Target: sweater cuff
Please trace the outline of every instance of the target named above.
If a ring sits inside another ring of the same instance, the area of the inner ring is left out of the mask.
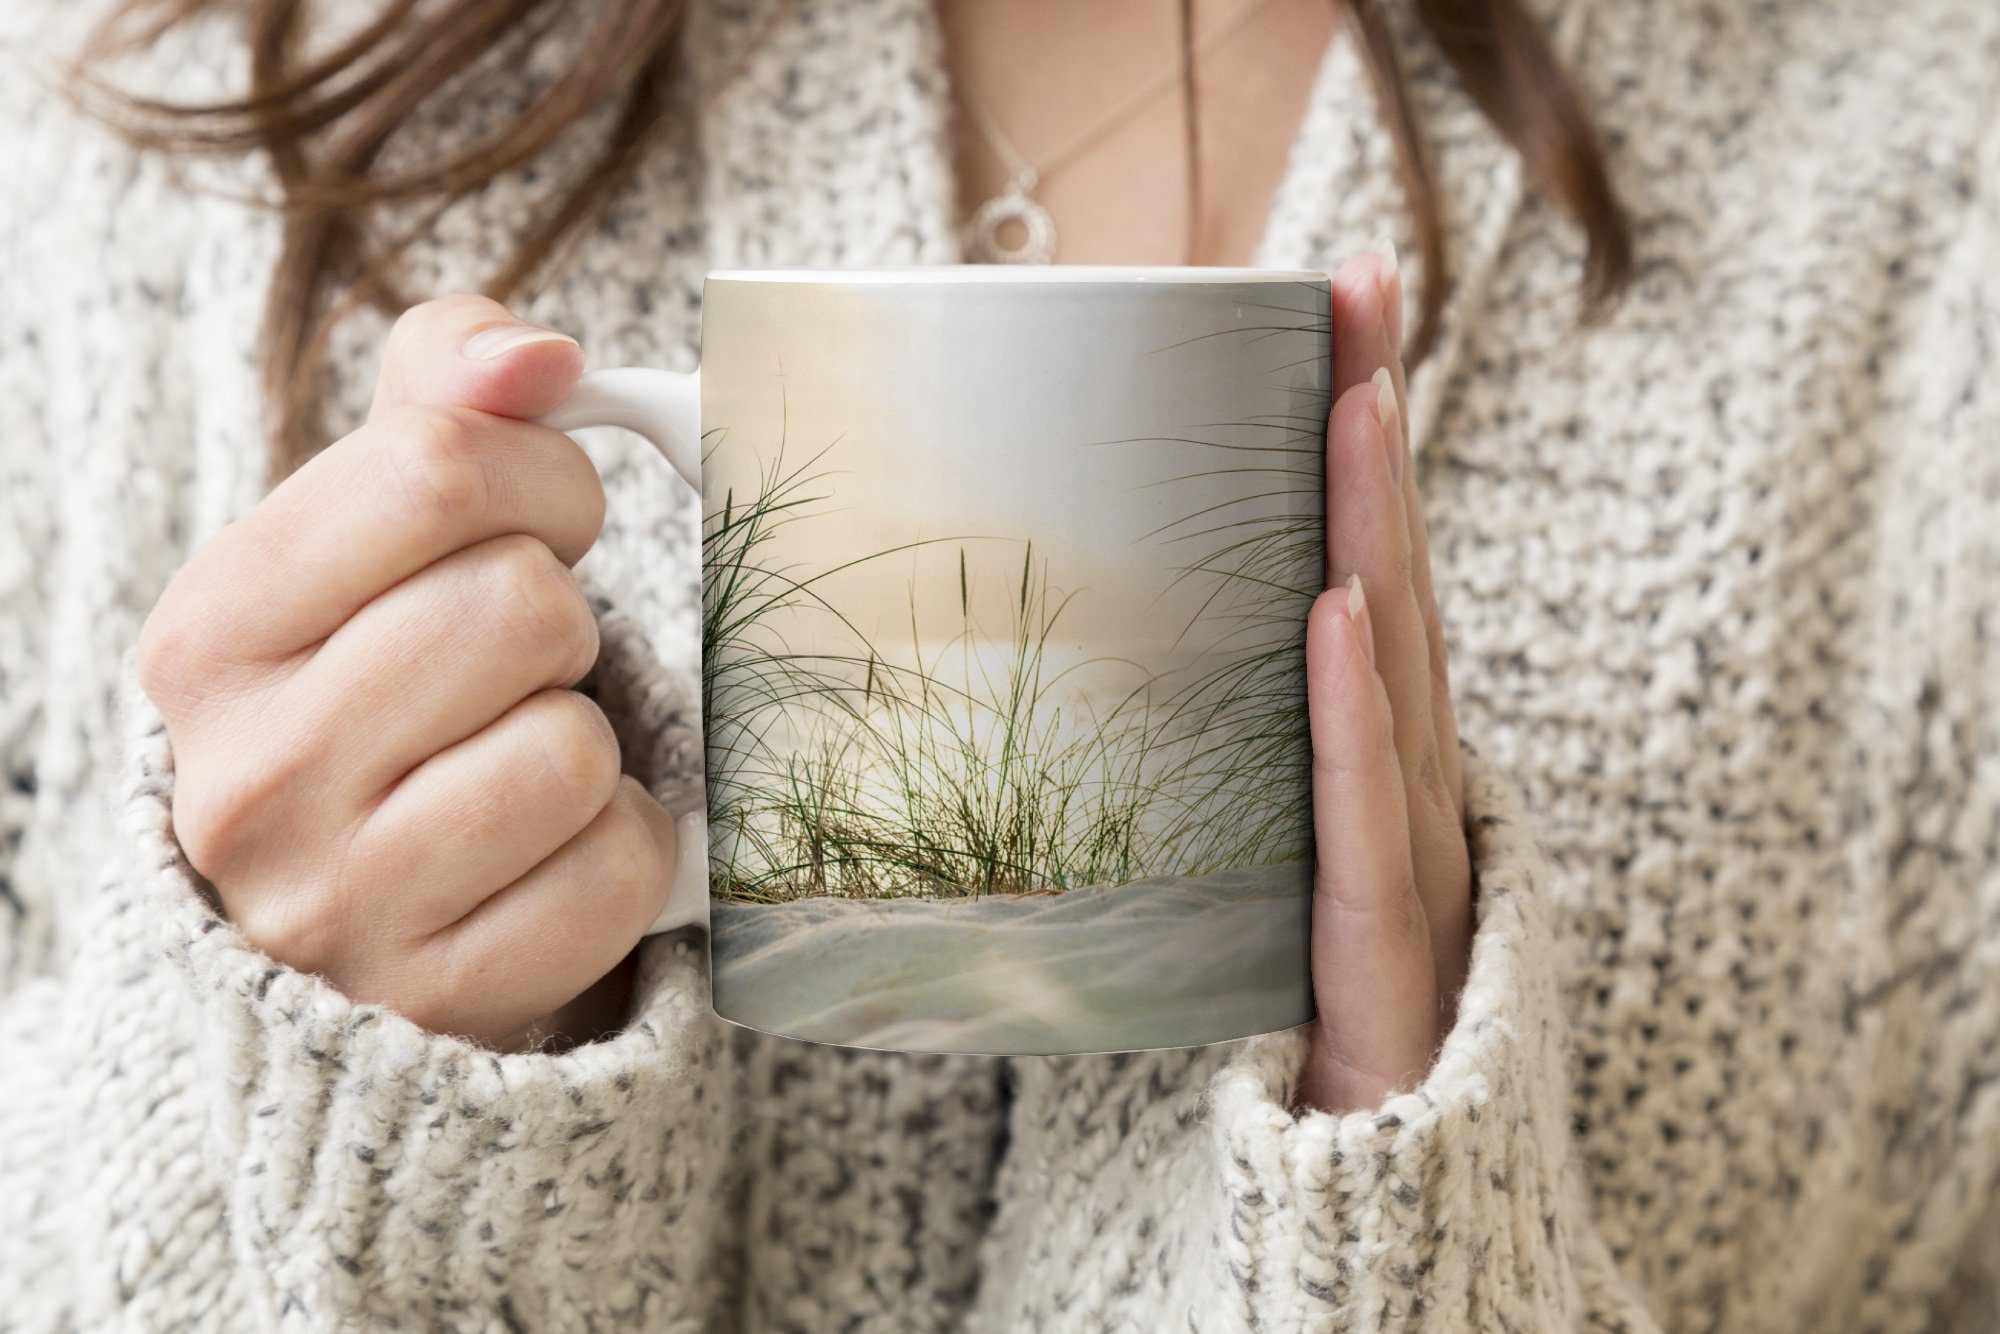
[[[1245,1043],[1211,1084],[1214,1141],[1231,1211],[1222,1244],[1251,1327],[1460,1330],[1572,1328],[1597,1275],[1578,1276],[1575,1257],[1599,1249],[1574,1234],[1584,1226],[1569,1162],[1565,1039],[1541,898],[1548,892],[1550,868],[1529,834],[1517,795],[1473,756],[1467,755],[1468,827],[1477,887],[1477,928],[1457,1019],[1421,1086],[1372,1110],[1339,1115],[1288,1110],[1306,1049],[1303,1029]]]
[[[728,1117],[716,1114],[724,1033],[708,1012],[705,949],[688,931],[650,939],[641,949],[631,1020],[620,1034],[558,1054],[497,1054],[426,1030],[379,1006],[354,1003],[322,979],[272,962],[227,921],[172,835],[173,758],[162,719],[135,686],[129,662],[124,676],[129,775],[123,802],[129,870],[109,892],[122,900],[102,949],[165,971],[154,1013],[125,1015],[124,1025],[168,1027],[124,1040],[191,1048],[185,1086],[205,1104],[199,1148],[223,1189],[230,1246],[271,1325],[426,1326],[450,1311],[528,1327],[580,1327],[703,1309],[706,1279],[683,1262],[719,1230]],[[622,734],[671,731],[659,717],[615,719]],[[545,1309],[551,1294],[583,1292],[591,1309]],[[648,693],[628,679],[607,684],[608,695],[643,703]],[[652,691],[657,708],[672,709],[674,691]]]

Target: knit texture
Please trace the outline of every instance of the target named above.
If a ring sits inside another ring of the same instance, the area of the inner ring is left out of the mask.
[[[1411,379],[1411,415],[1467,758],[1479,923],[1457,1021],[1420,1088],[1349,1116],[1292,1113],[1302,1032],[1178,1052],[1047,1059],[895,1056],[774,1040],[714,1020],[698,930],[649,940],[625,1031],[567,1053],[498,1056],[418,1027],[259,955],[223,917],[172,841],[173,754],[124,666],[144,615],[181,559],[267,489],[254,334],[277,243],[255,164],[176,171],[70,118],[37,79],[83,6],[34,0],[0,10],[0,811],[0,1331],[203,1329],[1898,1330],[1991,1329],[2000,1219],[2000,573],[2000,12],[1985,0],[1539,5],[1596,109],[1641,245],[1636,288],[1605,323],[1576,325],[1580,244],[1394,5],[1449,218],[1458,274],[1438,351]],[[701,275],[709,266],[953,261],[948,104],[935,21],[925,0],[704,0],[690,28],[683,122],[521,312],[579,336],[593,364],[693,365]],[[588,433],[610,500],[604,538],[582,565],[606,645],[592,679],[638,776],[676,813],[696,799],[699,515],[642,444]],[[1329,268],[1404,217],[1389,147],[1352,48],[1330,47],[1259,260]],[[442,217],[411,259],[415,293],[477,287],[576,155],[557,152]],[[167,95],[215,93],[242,76],[228,15],[180,33],[139,71]],[[342,329],[326,408],[336,432],[362,417],[385,324],[364,314]],[[461,134],[526,98],[561,52],[519,71],[519,88],[417,133]]]

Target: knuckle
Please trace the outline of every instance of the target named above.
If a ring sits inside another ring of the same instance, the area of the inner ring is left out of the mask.
[[[385,344],[384,375],[391,374],[421,345],[425,330],[431,326],[439,313],[438,307],[449,298],[437,298],[408,307],[399,314],[391,326]]]
[[[1390,906],[1391,919],[1400,939],[1412,948],[1428,948],[1431,933],[1428,913],[1413,879],[1405,879],[1397,888]]]
[[[1441,751],[1435,743],[1424,745],[1414,761],[1414,773],[1409,783],[1410,788],[1426,806],[1422,814],[1435,816],[1444,814],[1448,809],[1447,795],[1448,785]]]
[[[574,493],[580,502],[583,521],[582,526],[593,543],[602,529],[608,513],[608,501],[602,477],[585,455],[580,466],[575,469]],[[565,436],[558,434],[549,445],[556,450],[570,453],[573,458],[581,453],[577,446]]]
[[[1398,591],[1398,596],[1407,597],[1414,587],[1416,570],[1413,545],[1406,530],[1399,521],[1392,526],[1390,538],[1384,545],[1388,568],[1387,587]]]
[[[471,1027],[464,997],[467,989],[457,969],[425,960],[426,966],[406,966],[395,970],[367,990],[366,999],[383,1005],[420,1028],[433,1033],[461,1033]]]
[[[405,309],[393,323],[387,339],[387,359],[394,364],[422,347],[434,332],[481,318],[492,318],[495,312],[505,315],[504,309],[487,297],[469,293],[455,293],[436,297]]]
[[[305,971],[318,971],[333,955],[333,943],[340,926],[341,916],[332,909],[328,896],[289,886],[282,891],[261,893],[246,897],[238,895],[240,902],[225,902],[233,922],[251,944],[277,962]]]
[[[181,616],[171,587],[144,622],[136,647],[134,665],[137,681],[143,693],[157,706],[163,706],[187,692],[197,673],[197,637],[188,618]]]
[[[1372,699],[1336,742],[1314,745],[1312,759],[1316,777],[1342,790],[1379,782],[1382,775],[1394,775],[1397,762],[1393,733],[1376,714]]]
[[[200,548],[168,583],[143,623],[135,648],[134,666],[139,686],[156,705],[205,695],[204,680],[226,664],[226,651],[218,653],[216,620],[211,607],[231,581],[231,566],[241,564],[242,554],[222,551],[214,540]]]
[[[511,636],[534,657],[567,667],[570,674],[579,675],[594,661],[598,648],[598,629],[587,602],[571,573],[543,542],[521,534],[496,539],[493,557],[504,592],[498,604]]]
[[[461,409],[425,404],[414,404],[396,408],[385,420],[389,466],[396,484],[417,511],[430,518],[444,520],[462,519],[483,511],[489,491],[478,447],[483,424],[477,414]]]
[[[1451,769],[1441,748],[1431,744],[1414,763],[1415,773],[1409,784],[1411,828],[1420,834],[1462,841],[1458,809],[1459,803]]]
[[[440,970],[436,966],[421,970],[405,967],[385,972],[382,976],[348,982],[340,987],[351,998],[362,1003],[381,1006],[426,1032],[434,1034],[470,1036],[466,1008],[453,988],[435,974]]]
[[[181,757],[172,806],[174,834],[192,866],[218,885],[241,867],[258,842],[275,808],[280,807],[298,780],[303,760],[298,749],[287,747],[271,758],[232,761],[218,767],[209,765],[199,753]]]
[[[1394,949],[1415,948],[1429,941],[1429,922],[1413,873],[1406,870],[1386,884],[1367,884],[1344,889],[1331,900],[1331,905],[1340,915],[1366,931],[1367,938]]]
[[[545,777],[553,799],[586,818],[599,814],[614,799],[620,775],[620,753],[617,740],[602,710],[591,700],[573,691],[559,690],[536,697],[532,717],[543,756]]]
[[[183,770],[174,795],[171,818],[174,835],[189,863],[205,877],[219,885],[226,877],[223,872],[235,859],[234,854],[249,841],[240,812],[245,808],[230,797],[212,797]]]
[[[593,899],[602,902],[614,918],[638,914],[650,908],[660,894],[669,869],[644,804],[652,800],[636,780],[626,777],[620,779],[618,795],[606,808],[597,832],[596,869],[600,882],[592,888]]]
[[[1411,946],[1429,939],[1428,919],[1413,875],[1405,875],[1386,889],[1380,908],[1380,919],[1391,940]]]

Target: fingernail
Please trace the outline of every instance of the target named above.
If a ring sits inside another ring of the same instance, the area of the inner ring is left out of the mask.
[[[1383,237],[1369,247],[1369,251],[1380,256],[1377,272],[1378,285],[1386,310],[1392,302],[1399,299],[1399,258],[1397,249],[1392,239]]]
[[[519,324],[499,326],[482,330],[467,340],[462,350],[467,359],[480,361],[496,359],[522,347],[541,342],[561,342],[576,346],[576,340],[562,333],[532,325]]]
[[[1384,237],[1369,248],[1381,258],[1377,268],[1377,279],[1385,339],[1393,346],[1399,341],[1402,317],[1399,255],[1392,239]]]
[[[1376,665],[1376,654],[1372,631],[1372,624],[1359,576],[1355,573],[1348,581],[1347,609],[1351,624],[1359,638],[1371,668]]]
[[[1403,480],[1406,454],[1401,426],[1401,411],[1393,375],[1387,367],[1378,369],[1370,381],[1377,390],[1377,409],[1390,471],[1394,481],[1400,486]]]

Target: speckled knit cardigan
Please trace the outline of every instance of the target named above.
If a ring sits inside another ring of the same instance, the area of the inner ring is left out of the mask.
[[[2000,518],[2000,10],[1987,0],[1543,5],[1598,109],[1642,248],[1637,288],[1606,325],[1574,325],[1580,246],[1420,42],[1410,62],[1462,265],[1441,347],[1413,380],[1412,417],[1471,770],[1480,921],[1459,1019],[1420,1089],[1347,1116],[1288,1112],[1301,1035],[1121,1058],[930,1058],[838,1051],[732,1031],[708,1013],[705,951],[692,931],[648,942],[629,1029],[569,1054],[496,1056],[431,1033],[260,956],[217,914],[171,840],[172,755],[120,668],[145,613],[184,554],[268,485],[254,371],[256,318],[275,250],[274,220],[71,121],[30,77],[54,0],[14,0],[0,96],[0,1329],[282,1329],[1813,1330],[1991,1328],[2000,1142]],[[939,34],[922,0],[703,3],[689,39],[691,135],[662,148],[524,312],[579,335],[594,364],[692,364],[700,274],[714,264],[935,262],[955,258]],[[635,770],[678,810],[695,760],[696,514],[643,446],[611,434],[587,440],[611,496],[605,538],[581,568],[605,620],[599,683]],[[1328,267],[1403,217],[1386,146],[1352,50],[1335,43],[1272,215],[1262,261]],[[436,226],[409,282],[420,293],[477,285],[563,159],[502,180]],[[214,24],[159,54],[160,87],[211,91],[235,77],[233,35]],[[382,321],[366,317],[343,337],[331,416],[342,430],[363,413]]]

